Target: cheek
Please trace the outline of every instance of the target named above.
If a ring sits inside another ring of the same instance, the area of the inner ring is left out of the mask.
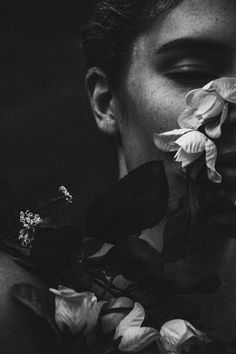
[[[129,84],[126,90],[124,99],[126,110],[126,117],[122,119],[120,128],[123,147],[126,156],[127,166],[133,168],[144,162],[153,159],[158,159],[163,158],[162,154],[158,152],[153,142],[153,133],[170,130],[178,127],[177,120],[178,116],[184,108],[184,99],[186,92],[179,91],[176,87],[167,80],[163,78],[143,73],[143,75],[129,80]]]
[[[131,80],[128,89],[127,97],[130,99],[130,106],[132,110],[130,118],[134,120],[136,124],[146,131],[150,133],[167,131],[173,129],[178,128],[177,119],[179,115],[185,107],[185,96],[186,92],[181,90],[169,80],[159,75],[153,75],[148,73],[139,76],[139,80]]]

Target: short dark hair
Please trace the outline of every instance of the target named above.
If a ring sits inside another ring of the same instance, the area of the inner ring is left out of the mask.
[[[113,87],[119,87],[121,77],[128,65],[130,52],[133,43],[137,36],[147,31],[157,19],[164,15],[171,9],[178,4],[181,0],[98,0],[94,10],[93,16],[91,20],[82,32],[81,37],[82,46],[86,62],[88,68],[93,67],[99,67],[105,72],[110,82]]]

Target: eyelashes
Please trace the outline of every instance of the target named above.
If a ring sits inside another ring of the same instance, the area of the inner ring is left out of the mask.
[[[207,83],[212,80],[214,80],[220,76],[215,73],[213,73],[209,71],[203,70],[199,68],[185,67],[181,67],[183,68],[177,68],[169,71],[165,73],[165,76],[174,81],[178,84],[188,86],[201,86]]]

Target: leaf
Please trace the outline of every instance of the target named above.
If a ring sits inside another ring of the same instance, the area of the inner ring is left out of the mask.
[[[64,267],[68,264],[69,259],[69,255],[74,252],[80,247],[82,238],[82,231],[76,227],[70,226],[64,226],[59,228],[41,228],[37,230],[33,244],[31,253],[33,262],[44,268],[51,268],[56,269]]]
[[[58,342],[60,341],[59,336],[54,320],[54,304],[50,302],[50,298],[43,294],[41,290],[34,286],[28,283],[19,283],[14,285],[11,289],[11,294],[13,298],[14,298],[22,304],[43,321],[44,321],[47,326],[54,332],[55,338]]]
[[[190,227],[190,217],[189,210],[187,210],[187,205],[188,201],[186,197],[180,199],[178,207],[173,212],[170,216],[165,227],[163,236],[164,240],[164,246],[161,254],[165,262],[174,262],[190,254],[193,250],[195,245],[191,244],[191,240],[189,239]]]
[[[162,294],[161,296],[156,298],[155,309],[156,310],[152,309],[154,313],[158,314],[159,317],[162,317],[166,319],[166,321],[175,318],[183,318],[188,321],[192,321],[197,319],[198,318],[200,313],[198,308],[197,305],[186,299],[182,298],[181,297],[169,294],[170,295],[166,294],[163,296]]]
[[[72,258],[69,263],[68,266],[61,270],[61,275],[63,280],[63,284],[68,287],[73,289],[78,292],[85,291],[90,289],[90,278],[89,273],[84,264],[80,263],[80,261],[73,257]]]
[[[161,257],[158,251],[153,248],[144,240],[135,238],[132,238],[119,245],[114,246],[106,255],[103,260],[103,266],[106,271],[113,276],[120,274],[122,274],[127,278],[136,281],[140,280],[147,275],[151,275],[156,278],[159,277],[163,270],[163,265]]]
[[[182,289],[180,288],[178,292],[180,294],[211,294],[217,291],[221,285],[222,283],[218,275],[210,274],[209,275],[205,277],[193,285]]]
[[[168,203],[168,184],[164,168],[163,162],[159,161],[153,161],[145,164],[132,171],[126,176],[111,187],[109,191],[102,197],[95,201],[88,211],[87,220],[86,235],[101,239],[106,242],[115,243],[122,241],[127,236],[140,232],[157,224],[163,217],[167,209]]]

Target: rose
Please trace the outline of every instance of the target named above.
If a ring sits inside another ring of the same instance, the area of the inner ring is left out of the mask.
[[[178,123],[181,128],[184,128],[196,130],[203,125],[206,133],[209,137],[215,139],[221,137],[221,127],[228,115],[228,102],[232,103],[236,103],[236,78],[228,78],[224,77],[213,81],[201,88],[190,91],[186,96],[186,101],[187,107],[178,118]]]
[[[55,300],[55,319],[58,326],[62,331],[66,325],[68,326],[72,334],[76,334],[80,332],[86,334],[92,330],[95,326],[97,322],[100,311],[105,302],[103,301],[97,302],[97,299],[94,293],[90,292],[85,292],[77,293],[72,289],[61,286],[60,285],[58,290],[54,289],[49,289],[52,293],[56,295]]]
[[[188,322],[184,320],[180,319],[176,319],[167,322],[161,327],[160,334],[160,339],[163,347],[167,352],[169,354],[180,354],[183,346],[189,339],[194,337],[200,341],[207,342],[208,340],[204,333],[196,329]]]
[[[220,174],[215,170],[215,166],[217,155],[217,150],[216,145],[201,132],[190,129],[176,129],[169,132],[158,134],[154,134],[153,138],[156,146],[159,149],[166,152],[171,152],[176,151],[175,158],[176,162],[181,162],[182,168],[185,168],[201,156],[205,151],[205,158],[207,170],[208,178],[212,181],[216,183],[220,183],[222,179]]]

